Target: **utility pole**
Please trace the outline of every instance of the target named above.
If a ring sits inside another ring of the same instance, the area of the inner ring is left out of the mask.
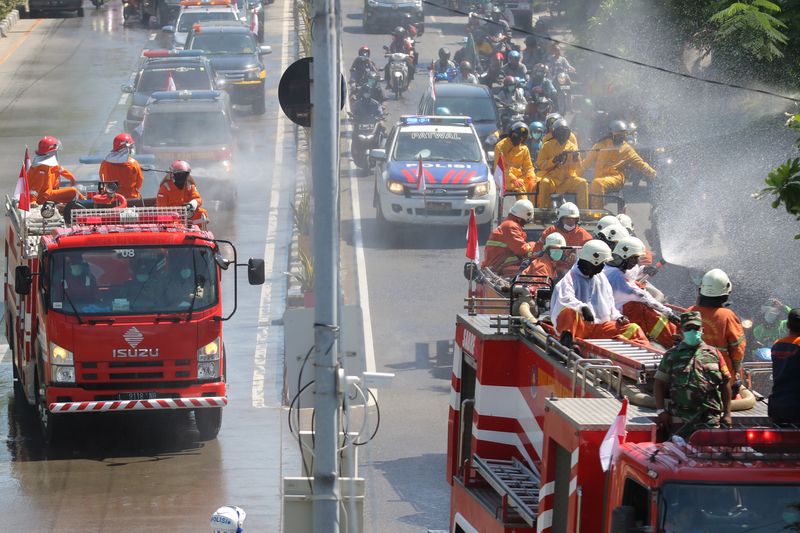
[[[313,0],[312,36],[311,137],[313,193],[314,205],[313,228],[315,267],[315,400],[315,420],[313,486],[313,533],[339,533],[339,503],[338,452],[339,441],[338,412],[340,404],[337,383],[339,366],[337,340],[339,323],[337,310],[339,289],[338,279],[339,265],[339,194],[338,181],[339,165],[338,136],[340,77],[338,58],[339,44],[334,0]]]

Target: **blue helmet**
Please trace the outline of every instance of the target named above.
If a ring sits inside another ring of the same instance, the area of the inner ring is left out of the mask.
[[[530,135],[534,140],[539,140],[543,137],[545,129],[544,124],[538,121],[534,121],[529,124]]]
[[[521,55],[519,51],[515,50],[513,50],[508,53],[508,59],[509,61],[513,60],[517,60],[517,61],[521,59]]]

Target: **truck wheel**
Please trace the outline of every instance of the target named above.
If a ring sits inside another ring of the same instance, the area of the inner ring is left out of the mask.
[[[48,445],[55,443],[58,436],[58,432],[57,428],[61,418],[49,411],[46,404],[46,389],[40,386],[38,375],[35,380],[35,389],[37,413],[41,432],[44,443]]]
[[[222,407],[195,409],[194,414],[197,428],[200,435],[200,439],[204,441],[216,438],[220,429],[222,421]]]
[[[81,7],[76,12],[77,17],[84,17],[84,9],[85,8]]]
[[[253,114],[258,115],[262,115],[266,112],[266,108],[265,95],[262,94],[253,104],[252,107]]]

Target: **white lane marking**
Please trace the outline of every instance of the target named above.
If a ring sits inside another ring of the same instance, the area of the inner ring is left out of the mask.
[[[152,33],[151,33],[149,37],[149,41],[154,41],[156,38],[158,33],[154,32]]]
[[[111,120],[113,121],[109,121],[105,128],[104,133],[107,134],[117,125],[117,121],[115,120]]]
[[[119,102],[118,100],[118,105],[126,105],[129,95],[128,93],[123,93],[120,97]]]
[[[6,358],[11,354],[8,343],[0,343],[0,364],[11,363],[11,357]]]
[[[274,358],[283,358],[283,326],[271,325],[272,318],[282,318],[286,303],[286,290],[287,278],[283,268],[275,268],[276,246],[279,238],[281,251],[288,250],[291,231],[290,209],[286,209],[288,228],[281,235],[277,234],[279,223],[280,192],[284,174],[282,166],[284,152],[285,124],[285,115],[279,111],[277,121],[277,137],[275,145],[274,170],[272,183],[264,254],[265,270],[268,278],[262,287],[260,300],[257,338],[254,353],[254,364],[252,382],[252,405],[256,408],[265,408],[265,381],[268,347],[275,350]],[[288,65],[289,46],[288,42],[289,26],[293,21],[290,10],[292,2],[285,0],[284,5],[284,12],[281,42],[284,43],[281,59],[281,72],[285,71]],[[273,283],[276,289],[275,296],[278,302],[273,302]]]

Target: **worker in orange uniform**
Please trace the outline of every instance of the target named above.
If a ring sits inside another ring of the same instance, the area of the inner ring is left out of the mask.
[[[170,165],[170,172],[162,181],[156,197],[156,207],[185,206],[189,209],[191,220],[200,225],[205,225],[208,221],[207,213],[202,207],[202,199],[191,176],[191,167],[186,161],[176,160]]]
[[[607,338],[621,337],[645,345],[649,345],[647,338],[638,325],[631,322],[616,309],[611,285],[603,272],[605,264],[612,260],[612,252],[606,243],[596,240],[591,240],[582,247],[578,255],[578,261],[556,285],[551,298],[551,316],[555,327],[560,336],[561,345],[571,348],[575,338]]]
[[[114,138],[112,150],[101,163],[99,174],[101,182],[118,182],[118,188],[117,193],[123,195],[127,200],[141,198],[140,190],[144,179],[139,163],[133,158],[134,148],[133,138],[128,133],[121,133]]]
[[[526,142],[529,136],[529,128],[522,122],[516,122],[511,127],[510,134],[495,145],[495,159],[502,157],[505,168],[505,189],[509,192],[524,192],[533,193],[538,183],[529,151]],[[529,198],[519,194],[516,198]]]
[[[579,225],[580,213],[578,206],[570,202],[565,202],[558,207],[556,223],[544,230],[536,246],[536,251],[543,250],[546,239],[551,235],[556,233],[561,235],[565,240],[565,246],[576,248],[580,247],[592,239],[591,234]],[[575,261],[575,255],[574,250],[564,250],[562,258],[557,261],[556,268],[560,275],[562,275],[571,268]]]
[[[553,138],[544,143],[537,158],[536,166],[539,170],[540,181],[539,186],[538,203],[539,207],[546,208],[550,207],[552,194],[558,194],[571,193],[577,195],[577,204],[580,209],[588,209],[588,182],[579,176],[582,163],[581,157],[578,151],[578,145],[569,139],[571,132],[569,127],[563,118],[555,122],[553,126]]]
[[[560,279],[560,274],[558,268],[558,264],[563,258],[567,244],[563,236],[559,232],[554,232],[546,237],[542,251],[535,254],[533,260],[523,273],[524,275],[540,277],[542,284],[536,283],[539,280],[531,280],[535,283],[531,288],[534,290],[539,287],[548,287]],[[548,282],[543,278],[549,278]]]
[[[72,173],[60,166],[57,159],[57,153],[62,146],[59,140],[51,136],[40,138],[32,164],[27,174],[30,192],[31,200],[41,205],[48,201],[59,203],[67,203],[77,199],[85,198],[75,187],[75,178]],[[69,180],[73,187],[60,187],[60,181],[61,176]]]
[[[616,120],[611,122],[608,135],[595,144],[589,152],[582,166],[581,172],[585,177],[590,169],[594,168],[594,177],[590,185],[591,205],[592,209],[601,209],[604,204],[603,195],[621,190],[625,179],[624,170],[626,166],[632,166],[650,178],[656,177],[656,171],[640,157],[637,152],[626,142],[627,128],[623,121]]]
[[[640,239],[631,236],[619,240],[612,253],[613,258],[611,262],[605,266],[604,272],[612,288],[616,308],[633,322],[637,324],[642,328],[649,339],[657,342],[665,348],[671,348],[675,343],[675,337],[678,333],[679,317],[674,311],[657,300],[630,277],[630,273],[638,264],[645,254],[645,246]]]
[[[527,236],[523,226],[533,219],[534,209],[533,204],[528,200],[523,199],[515,202],[505,220],[492,231],[485,245],[484,253],[485,257],[482,266],[488,268],[499,275],[512,276],[517,273],[523,260],[532,256],[535,244],[534,242],[526,242]]]
[[[727,274],[722,269],[712,269],[704,275],[701,282],[697,304],[689,308],[689,311],[697,311],[702,315],[703,329],[703,337],[706,343],[719,350],[732,374],[734,382],[740,378],[741,366],[746,350],[746,343],[744,329],[738,316],[730,309],[726,305],[732,290],[732,285]]]

